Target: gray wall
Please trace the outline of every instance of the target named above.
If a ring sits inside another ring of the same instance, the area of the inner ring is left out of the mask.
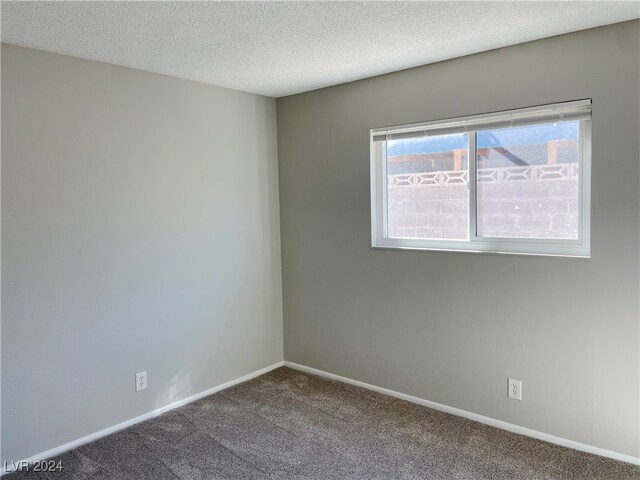
[[[11,46],[2,45],[2,460],[18,460],[131,418],[282,360],[282,320],[275,100],[267,98],[123,68]],[[149,390],[134,393],[134,373],[148,370]]]
[[[558,436],[639,457],[639,378],[639,239],[640,23],[635,21],[506,48],[277,100],[284,308],[285,359]],[[592,260],[562,259],[450,253],[370,250],[368,130],[373,127],[438,119],[589,97],[593,99]],[[523,402],[506,399],[506,377],[523,380]]]

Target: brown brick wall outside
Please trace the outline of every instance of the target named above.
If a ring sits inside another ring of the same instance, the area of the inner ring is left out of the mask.
[[[521,180],[502,180],[478,184],[478,231],[481,236],[507,236],[545,238],[578,238],[578,176],[574,175],[567,178],[537,178]],[[393,237],[463,239],[467,237],[468,209],[468,191],[466,183],[431,185],[404,185],[388,186],[388,221],[389,235]]]

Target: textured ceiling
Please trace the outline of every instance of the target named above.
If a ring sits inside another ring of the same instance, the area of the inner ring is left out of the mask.
[[[9,43],[120,65],[255,93],[278,97],[509,45],[640,17],[640,2],[487,2],[127,2],[6,2],[2,1],[2,41]]]

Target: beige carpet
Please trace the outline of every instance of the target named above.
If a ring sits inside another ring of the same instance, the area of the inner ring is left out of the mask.
[[[13,480],[25,478],[78,479],[252,479],[466,479],[470,480],[565,479],[640,480],[640,468],[531,439],[369,391],[280,367],[272,372],[57,457],[64,465],[63,473],[38,474],[25,472],[4,477]]]

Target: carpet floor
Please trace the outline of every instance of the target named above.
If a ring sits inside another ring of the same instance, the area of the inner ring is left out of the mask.
[[[634,466],[542,442],[349,385],[331,381],[284,367],[58,456],[53,460],[62,461],[64,471],[56,473],[21,472],[8,475],[6,480],[33,479],[133,479],[138,480],[193,479],[346,479],[373,480],[377,479],[500,480],[534,479],[545,480],[565,479],[640,480],[640,468]]]

